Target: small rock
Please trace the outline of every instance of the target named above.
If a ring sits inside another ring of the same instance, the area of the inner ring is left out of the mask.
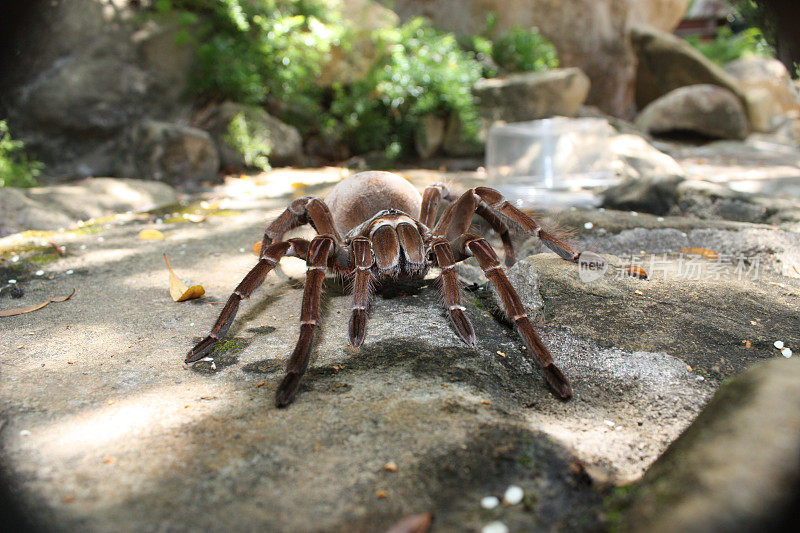
[[[488,496],[481,499],[480,504],[482,508],[487,509],[493,509],[498,506],[500,502],[498,498],[494,496]]]
[[[780,350],[780,349],[784,348],[784,344],[782,341],[778,340],[773,343],[774,347]]]
[[[481,533],[508,533],[509,531],[508,527],[503,523],[499,521],[495,521],[490,523],[486,525],[481,529]]]
[[[524,493],[523,489],[516,485],[512,485],[507,488],[504,494],[503,498],[505,503],[509,505],[515,505],[521,502],[524,496]]]

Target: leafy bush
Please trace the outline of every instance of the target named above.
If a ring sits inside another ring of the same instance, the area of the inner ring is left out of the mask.
[[[389,51],[378,60],[365,79],[348,86],[336,86],[329,116],[341,123],[342,137],[356,153],[382,149],[390,157],[394,158],[409,153],[413,145],[414,134],[423,115],[431,114],[446,115],[453,112],[473,135],[477,132],[477,111],[471,87],[482,75],[481,66],[473,54],[460,48],[454,35],[436,30],[425,19],[417,18],[398,28],[379,31],[376,37],[378,47]]]
[[[268,129],[255,123],[248,123],[244,113],[237,113],[228,125],[228,131],[223,140],[241,154],[245,163],[249,167],[258,168],[265,171],[271,168],[268,159],[271,149],[269,138],[270,133]]]
[[[192,96],[200,100],[231,101],[259,105],[279,103],[280,118],[300,129],[303,134],[321,133],[345,142],[356,154],[379,149],[394,158],[410,153],[421,116],[429,114],[457,115],[469,137],[477,133],[477,110],[471,91],[472,85],[484,75],[494,75],[495,71],[485,70],[479,59],[484,56],[490,57],[505,70],[544,70],[558,65],[554,47],[535,30],[511,29],[494,43],[486,37],[476,38],[470,50],[463,49],[452,34],[436,30],[425,19],[416,19],[396,28],[376,30],[372,36],[376,50],[383,51],[364,79],[322,88],[317,82],[335,47],[347,51],[353,44],[352,33],[325,0],[156,0],[155,11],[165,16],[176,16],[184,26],[178,38],[196,48],[196,62],[190,81]],[[230,136],[239,140],[242,152],[266,165],[265,155],[242,119],[231,124]]]
[[[538,28],[525,29],[515,26],[495,39],[491,51],[491,56],[497,65],[508,72],[538,72],[559,67],[559,62],[556,49],[552,43],[539,33]]]
[[[163,14],[176,12],[184,28],[177,38],[196,47],[196,65],[192,70],[190,85],[193,96],[210,100],[229,100],[252,104],[263,104],[268,94],[275,94],[283,103],[299,105],[313,105],[318,100],[319,91],[315,83],[333,45],[339,44],[343,31],[334,11],[328,9],[323,0],[158,0],[155,5],[156,11]]]
[[[718,31],[714,39],[710,41],[701,41],[698,36],[690,36],[686,38],[688,42],[715,63],[722,65],[745,56],[773,56],[774,52],[772,48],[766,41],[760,29],[755,27],[750,27],[736,34],[727,26],[722,26]]]
[[[12,140],[6,121],[2,120],[0,124],[0,186],[21,187],[33,187],[38,185],[36,178],[41,172],[44,167],[42,163],[33,159],[29,159],[24,150],[24,142]]]

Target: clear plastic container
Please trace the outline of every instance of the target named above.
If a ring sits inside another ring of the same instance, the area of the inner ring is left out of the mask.
[[[606,120],[594,118],[573,119],[561,117],[540,120],[496,125],[489,130],[486,152],[486,167],[491,186],[496,188],[519,207],[535,207],[585,205],[596,205],[599,201],[597,189],[618,182],[611,167],[612,160],[608,140],[614,130]]]

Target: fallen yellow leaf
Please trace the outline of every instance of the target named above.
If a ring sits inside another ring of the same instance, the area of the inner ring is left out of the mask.
[[[693,247],[689,248],[683,248],[679,250],[679,253],[683,253],[693,255],[698,255],[705,258],[712,259],[717,259],[718,255],[716,251],[710,249],[697,247]]]
[[[139,240],[159,240],[165,238],[164,234],[158,230],[152,229],[144,229],[139,232]]]
[[[175,302],[181,302],[187,300],[199,298],[204,295],[205,291],[201,285],[196,285],[189,287],[174,273],[168,260],[166,254],[164,254],[164,258],[167,264],[169,271],[169,289],[170,295]]]
[[[253,245],[252,250],[256,255],[259,255],[260,253],[261,245],[261,241],[258,241]]]

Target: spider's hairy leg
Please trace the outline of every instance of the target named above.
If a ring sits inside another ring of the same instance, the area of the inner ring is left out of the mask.
[[[355,237],[350,246],[350,251],[352,263],[355,268],[353,290],[352,313],[349,325],[349,341],[352,346],[358,347],[362,344],[366,334],[367,312],[372,293],[373,277],[371,270],[374,263],[370,241],[365,237]]]
[[[310,196],[305,196],[293,200],[285,210],[272,222],[265,229],[261,247],[262,250],[271,244],[282,240],[285,233],[290,230],[308,223],[312,224],[319,234],[331,235],[339,246],[342,240],[334,226],[332,215],[328,207],[321,199]]]
[[[431,248],[434,252],[437,263],[441,270],[440,279],[441,287],[447,307],[448,314],[459,336],[470,346],[475,346],[476,338],[472,324],[466,313],[461,301],[461,290],[455,270],[455,259],[449,242],[442,237],[434,238]]]
[[[268,273],[277,265],[280,260],[289,250],[293,244],[284,240],[262,249],[258,262],[242,280],[228,299],[219,316],[208,335],[189,351],[185,359],[185,363],[192,363],[206,356],[213,348],[220,339],[224,338],[236,315],[241,301],[250,296],[255,289],[259,287]]]
[[[290,404],[297,393],[300,382],[307,368],[319,321],[322,290],[329,252],[334,245],[334,238],[328,234],[315,237],[311,242],[308,253],[306,281],[303,296],[300,320],[300,335],[295,348],[287,364],[287,374],[279,385],[276,394],[275,402],[277,407],[284,407]]]
[[[478,187],[473,191],[493,209],[504,215],[520,226],[528,233],[541,239],[545,245],[565,260],[573,262],[578,262],[582,252],[577,252],[550,232],[546,231],[532,218],[508,202],[501,193],[493,189],[486,187]],[[593,260],[598,260],[594,256]]]
[[[502,218],[490,208],[486,201],[476,194],[474,189],[470,189],[458,197],[444,187],[443,198],[452,204],[443,212],[433,231],[439,235],[445,235],[447,239],[452,241],[469,230],[474,214],[481,216],[499,236],[503,244],[506,265],[511,266],[516,262],[513,244],[508,226]]]
[[[474,234],[465,234],[454,242],[453,246],[461,256],[474,256],[487,277],[497,290],[504,307],[507,316],[512,319],[529,352],[533,354],[538,364],[542,369],[547,381],[554,391],[563,399],[569,399],[572,395],[572,389],[568,379],[555,364],[549,351],[536,333],[515,290],[507,278],[491,245],[483,238]]]

